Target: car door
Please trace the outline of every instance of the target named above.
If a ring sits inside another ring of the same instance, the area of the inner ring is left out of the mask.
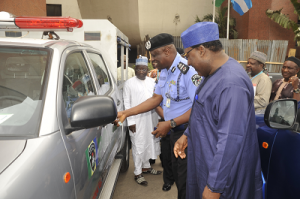
[[[60,113],[59,118],[62,122],[61,130],[65,145],[70,159],[73,175],[76,193],[77,198],[95,198],[99,195],[98,190],[102,185],[102,180],[99,168],[100,161],[98,155],[98,148],[102,127],[79,130],[72,129],[70,125],[70,119],[73,105],[77,99],[84,96],[97,95],[93,78],[93,71],[89,68],[87,60],[82,50],[77,49],[80,47],[72,47],[65,51],[62,57],[60,75],[61,86],[58,93],[58,99],[59,109],[58,113]]]
[[[266,194],[267,196],[266,190],[268,186],[268,183],[270,160],[272,153],[274,142],[276,137],[278,133],[278,130],[276,129],[272,129],[265,125],[265,123],[263,121],[263,117],[260,117],[263,124],[260,125],[257,123],[256,122],[257,126],[260,126],[257,130],[258,139],[260,152],[261,163],[261,167],[263,175],[264,181],[266,183],[263,187],[263,191],[265,196],[264,199],[266,199]]]
[[[299,198],[300,192],[300,169],[300,160],[298,157],[300,153],[300,134],[292,131],[274,128],[270,128],[267,126],[262,126],[257,130],[260,147],[260,150],[262,169],[264,173],[266,181],[266,198],[270,199],[293,198]],[[275,110],[272,116],[269,120],[278,120],[278,118],[282,121],[289,122],[287,123],[292,124],[294,119],[294,106],[289,106],[287,105],[282,108],[284,102],[280,103],[277,103],[278,107],[273,105],[272,109]]]
[[[300,153],[300,134],[289,130],[278,130],[273,146],[272,153],[270,157],[270,161],[269,165],[267,185],[267,199],[293,198],[299,198],[300,192],[300,160],[298,157]]]
[[[88,50],[87,55],[90,60],[90,64],[91,64],[96,76],[96,80],[95,84],[96,84],[97,93],[109,96],[113,98],[117,107],[118,111],[122,111],[121,110],[122,105],[119,93],[116,86],[113,81],[109,70],[105,63],[102,55],[98,52],[92,50]],[[99,146],[100,162],[100,170],[103,174],[103,178],[105,179],[107,173],[114,159],[117,152],[120,148],[122,144],[123,137],[122,128],[114,126],[113,124],[108,124],[103,126],[102,130],[101,139]]]

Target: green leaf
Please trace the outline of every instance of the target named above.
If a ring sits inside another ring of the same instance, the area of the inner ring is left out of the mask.
[[[298,24],[289,18],[288,15],[282,14],[281,12],[283,8],[279,9],[281,10],[273,10],[267,9],[266,12],[267,17],[268,17],[281,26],[287,29],[292,29],[295,35],[294,38],[295,41],[297,41],[297,45],[300,46],[300,32]],[[300,2],[299,4],[297,0],[290,0],[294,7],[294,13],[298,15],[298,19],[300,19]]]
[[[195,21],[195,23],[202,22],[198,16],[196,16]]]
[[[298,16],[300,16],[300,3],[297,2],[297,0],[290,0],[294,7],[296,12],[297,12]]]
[[[291,28],[292,28],[294,32],[298,27],[296,23],[294,21],[290,20],[288,16],[284,14],[281,13],[281,10],[283,9],[272,11],[274,10],[267,9],[266,11],[266,15],[281,26],[288,29]]]

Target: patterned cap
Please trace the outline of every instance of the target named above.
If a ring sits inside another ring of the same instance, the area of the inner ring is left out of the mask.
[[[152,50],[171,44],[175,43],[174,42],[173,36],[169,34],[165,33],[160,33],[162,34],[159,34],[155,36],[146,42],[145,47],[148,51],[152,51]]]
[[[140,58],[136,59],[136,65],[141,65],[148,66],[148,61],[147,57],[139,55],[139,57]]]
[[[216,23],[212,22],[199,22],[191,26],[181,34],[181,38],[184,48],[186,48],[200,44],[212,41],[219,40],[219,31],[218,26]]]
[[[256,51],[252,52],[249,58],[251,58],[260,62],[264,64],[265,64],[265,63],[267,59],[267,55],[264,53],[259,51]]]

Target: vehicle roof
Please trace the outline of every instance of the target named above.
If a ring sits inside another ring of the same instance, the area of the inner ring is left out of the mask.
[[[65,47],[70,46],[78,45],[83,46],[87,46],[91,47],[89,45],[77,42],[76,41],[64,40],[63,39],[59,40],[40,39],[26,38],[20,38],[6,37],[4,38],[0,37],[1,46],[2,45],[8,45],[17,46],[15,45],[22,46],[41,47],[55,47],[56,44],[63,44]]]

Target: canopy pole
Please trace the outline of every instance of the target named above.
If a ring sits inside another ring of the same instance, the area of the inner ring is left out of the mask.
[[[215,22],[215,1],[217,0],[213,0],[213,22]]]
[[[228,0],[228,11],[227,24],[227,38],[229,41],[229,27],[230,13],[230,0]]]

